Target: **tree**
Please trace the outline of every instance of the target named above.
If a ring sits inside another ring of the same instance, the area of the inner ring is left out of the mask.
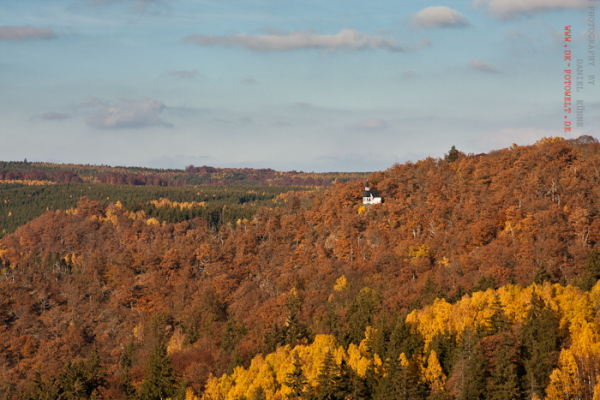
[[[326,353],[317,378],[318,391],[317,400],[335,400],[336,389],[335,384],[336,364],[332,353],[329,349]]]
[[[592,289],[592,288],[600,278],[600,250],[594,248],[589,254],[586,261],[585,268],[583,273],[581,286],[584,290],[588,291]]]
[[[559,367],[553,371],[550,377],[550,383],[547,390],[547,400],[555,400],[580,399],[585,398],[582,392],[583,392],[580,382],[578,367],[573,353],[568,349],[563,349],[560,354]]]
[[[298,355],[295,355],[292,363],[293,369],[292,371],[286,374],[287,380],[283,383],[290,388],[291,392],[286,395],[287,398],[296,400],[306,398],[307,396],[305,389],[308,381],[307,380],[302,369],[302,366]]]
[[[556,363],[559,346],[559,338],[558,334],[559,322],[555,312],[550,308],[546,306],[544,300],[533,290],[528,311],[524,321],[521,333],[522,339],[523,357],[526,374],[524,385],[527,393],[531,396],[543,397],[545,388],[548,384],[550,375]]]
[[[58,377],[52,376],[46,379],[42,378],[41,373],[37,371],[34,383],[33,390],[24,397],[29,400],[48,400],[53,399],[68,400],[99,399],[99,388],[106,386],[106,374],[104,369],[100,364],[100,360],[98,352],[95,348],[89,354],[87,360],[71,360],[67,362],[58,375]]]
[[[359,293],[349,307],[347,312],[348,326],[348,331],[346,335],[346,343],[352,343],[359,344],[363,338],[366,327],[372,324],[374,315],[375,315],[380,305],[380,297],[377,292],[365,286]]]
[[[428,391],[422,380],[419,362],[416,356],[409,360],[402,354],[398,360],[387,360],[385,367],[385,374],[381,377],[373,395],[373,400],[403,400],[424,399],[428,396]]]
[[[507,334],[502,334],[500,341],[496,347],[493,356],[494,367],[491,372],[490,381],[487,398],[489,400],[517,400],[521,398],[521,384],[519,374],[519,357],[514,338]]]
[[[61,395],[61,391],[60,384],[57,379],[53,376],[46,379],[43,378],[40,371],[37,371],[34,379],[31,391],[23,396],[22,397],[26,400],[54,400],[59,399]]]
[[[481,348],[478,344],[473,349],[470,355],[466,361],[465,379],[463,383],[459,398],[459,400],[485,400],[487,391],[487,381],[489,374],[487,362]]]
[[[299,340],[304,339],[308,337],[308,328],[300,321],[299,314],[302,307],[302,301],[301,299],[294,290],[286,300],[286,308],[288,312],[288,315],[283,328],[283,333],[285,344],[296,345]]]
[[[454,162],[459,158],[460,154],[460,152],[456,149],[454,145],[453,145],[450,150],[448,154],[445,156],[445,160],[450,163]]]
[[[430,387],[432,395],[436,396],[441,394],[445,392],[445,385],[447,378],[443,371],[441,366],[438,360],[436,352],[432,350],[429,355],[427,362],[427,366],[424,372],[424,376]]]
[[[135,393],[135,388],[133,387],[131,375],[131,370],[133,366],[133,357],[135,349],[135,345],[132,341],[126,348],[121,358],[120,366],[121,368],[122,374],[120,386],[121,391],[126,394],[127,398],[132,398]]]
[[[138,396],[138,400],[163,400],[173,395],[175,391],[176,378],[168,356],[166,346],[162,337],[159,337],[151,353],[149,358],[141,387]]]

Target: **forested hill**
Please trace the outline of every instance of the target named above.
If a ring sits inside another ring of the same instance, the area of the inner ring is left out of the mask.
[[[120,202],[129,210],[144,210],[148,216],[157,217],[160,221],[179,222],[199,217],[206,220],[211,227],[251,217],[259,206],[268,205],[280,194],[292,190],[311,190],[330,186],[335,182],[358,180],[364,181],[369,173],[309,173],[293,171],[282,172],[269,169],[195,167],[191,165],[182,170],[171,170],[129,167],[118,167],[30,162],[0,162],[0,237],[47,211],[75,207],[78,199],[85,196],[93,200]],[[180,207],[164,207],[166,203],[160,203],[161,198],[178,203]],[[223,206],[227,207],[227,212],[223,212]]]
[[[281,345],[309,345],[326,333],[347,353],[362,342],[371,325],[383,366],[373,379],[380,382],[401,354],[417,359],[399,362],[402,368],[426,368],[429,355],[431,337],[406,313],[443,300],[448,305],[462,301],[466,294],[510,284],[525,287],[534,282],[552,290],[570,284],[589,291],[600,276],[600,254],[595,250],[600,236],[599,202],[600,146],[594,138],[584,137],[575,140],[545,139],[531,146],[517,146],[476,156],[453,152],[444,159],[430,159],[395,166],[369,177],[372,187],[381,193],[385,203],[364,208],[361,201],[364,182],[339,183],[323,191],[290,192],[279,196],[279,203],[260,209],[253,217],[215,227],[200,218],[174,223],[151,218],[144,212],[128,209],[121,204],[81,199],[75,209],[48,212],[0,240],[0,387],[8,397],[40,398],[51,389],[64,398],[88,398],[94,394],[107,399],[181,397],[201,394],[210,375],[220,376],[238,365],[248,366],[257,353],[275,352]],[[511,334],[509,346],[520,351],[515,362],[518,394],[510,398],[544,397],[552,370],[560,364],[559,351],[572,345],[568,322],[558,327],[556,340],[540,353],[527,345],[521,317],[513,317],[500,331],[472,332],[470,350],[489,332]],[[463,334],[442,329],[435,348],[446,377],[453,376],[453,368],[467,368],[450,354]],[[424,398],[434,394],[458,399],[491,397],[466,397],[457,381],[437,393],[432,382],[422,378],[423,390],[409,398]],[[549,293],[541,303],[532,294],[526,303],[542,314],[553,305]],[[499,345],[497,341],[480,347],[491,374],[495,369],[492,354]],[[254,398],[275,398],[276,390],[255,388]],[[354,398],[377,398],[372,384]],[[502,309],[504,300],[501,307],[492,301],[481,302],[477,307]],[[318,383],[309,395],[320,397],[326,389]],[[591,346],[598,341],[598,328],[591,324]],[[589,313],[582,319],[591,323],[596,316]],[[545,360],[534,363],[530,351]],[[559,316],[552,314],[548,323],[552,326]],[[544,370],[530,370],[539,363]],[[81,397],[69,397],[74,391]]]
[[[221,186],[238,184],[260,186],[329,186],[334,181],[345,181],[365,177],[366,173],[321,173],[290,171],[276,171],[272,169],[234,168],[219,168],[207,166],[197,167],[190,165],[183,169],[160,169],[133,167],[115,167],[100,165],[59,164],[40,162],[30,162],[26,160],[22,162],[0,162],[0,184],[4,181],[30,184],[57,183],[98,183],[122,185],[184,186],[189,185],[202,185]]]

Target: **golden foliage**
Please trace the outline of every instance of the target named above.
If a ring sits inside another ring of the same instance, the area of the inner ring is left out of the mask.
[[[284,383],[287,379],[287,374],[292,371],[293,358],[297,357],[303,366],[303,371],[310,387],[315,387],[321,366],[328,352],[332,354],[335,361],[339,365],[344,359],[349,366],[361,376],[365,376],[371,362],[367,357],[364,346],[350,345],[348,351],[338,344],[332,335],[316,335],[313,343],[309,345],[298,345],[292,349],[289,345],[279,347],[276,351],[265,356],[256,355],[248,368],[236,367],[231,375],[224,375],[220,378],[212,377],[208,380],[202,400],[216,399],[233,400],[241,398],[250,398],[258,387],[262,387],[268,399],[283,398],[291,391]],[[381,365],[381,361],[377,358],[375,362]]]
[[[348,289],[348,283],[346,278],[344,274],[337,279],[333,289],[337,292],[341,292]]]
[[[164,198],[160,198],[159,200],[153,200],[149,202],[157,208],[177,208],[181,210],[188,210],[198,208],[204,208],[207,206],[206,202],[194,202],[196,201],[188,202],[182,202],[172,201],[168,199]]]
[[[38,180],[31,180],[25,179],[27,180],[0,180],[0,183],[7,184],[20,184],[28,186],[41,186],[54,185],[57,183],[52,181]]]

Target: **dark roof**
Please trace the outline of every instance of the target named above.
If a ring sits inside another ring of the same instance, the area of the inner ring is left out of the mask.
[[[363,195],[363,197],[372,197],[370,196],[377,197],[381,197],[380,193],[377,191],[365,191]]]

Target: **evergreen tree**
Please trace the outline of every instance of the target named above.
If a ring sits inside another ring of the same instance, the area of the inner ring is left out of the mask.
[[[106,385],[104,368],[100,364],[99,354],[95,348],[89,353],[87,360],[68,361],[57,376],[52,376],[46,379],[42,378],[41,373],[37,371],[32,390],[22,398],[29,400],[56,400],[54,399],[69,400],[96,399],[99,398],[99,388]]]
[[[451,369],[455,361],[457,352],[456,335],[446,333],[444,334],[438,334],[434,336],[429,346],[429,349],[435,351],[439,362],[442,366],[443,372],[446,376],[450,375]]]
[[[292,346],[295,346],[299,340],[303,339],[308,337],[308,328],[300,321],[299,314],[302,307],[302,301],[296,293],[292,293],[288,298],[286,302],[286,306],[288,314],[283,330],[283,336],[284,344],[288,344]]]
[[[552,277],[551,276],[546,267],[544,263],[541,263],[538,268],[534,277],[534,283],[541,285],[546,281],[550,281]]]
[[[402,391],[402,381],[404,377],[402,373],[400,364],[396,361],[392,361],[388,359],[385,365],[385,373],[379,380],[373,392],[373,400],[391,400],[402,399],[401,395]]]
[[[120,389],[128,398],[132,398],[135,394],[135,389],[132,384],[131,371],[133,364],[133,358],[135,349],[135,345],[132,341],[126,348],[124,354],[122,355],[120,364],[122,376],[121,377]]]
[[[370,340],[373,354],[378,354],[381,358],[397,360],[402,352],[409,358],[422,348],[422,341],[421,336],[411,330],[410,326],[406,321],[406,315],[395,313],[391,315],[384,314],[379,317],[374,325],[374,329]]]
[[[357,380],[354,386],[354,394],[357,399],[363,399],[365,400],[373,398],[375,392],[379,383],[380,377],[377,372],[373,363],[372,362],[368,365],[364,379],[361,379],[357,374],[356,377]]]
[[[375,386],[375,382],[373,374],[374,372],[372,365],[370,365],[364,378],[360,377],[356,372],[352,371],[351,376],[351,386],[353,399],[360,400],[370,400],[372,397],[372,391]]]
[[[25,400],[55,400],[61,398],[61,390],[59,381],[53,376],[47,379],[44,379],[39,371],[36,372],[32,388],[30,392],[20,397]]]
[[[380,305],[380,297],[377,292],[369,288],[365,287],[359,293],[349,307],[347,312],[348,330],[344,338],[344,342],[347,344],[352,343],[359,344],[364,337],[364,333],[367,326],[372,325],[374,315],[375,315]]]
[[[287,398],[292,399],[302,399],[307,397],[307,394],[305,390],[308,381],[307,380],[302,369],[302,365],[297,354],[294,358],[292,365],[293,367],[293,371],[286,374],[286,381],[283,383],[290,388],[291,392],[287,394]]]
[[[445,156],[445,160],[450,163],[454,162],[459,158],[460,154],[460,153],[453,144],[448,154]]]
[[[59,382],[62,399],[70,400],[89,399],[98,397],[98,389],[106,384],[105,377],[105,373],[102,367],[100,366],[99,355],[95,347],[90,353],[87,360],[83,361],[68,362],[59,375]]]
[[[517,400],[521,398],[521,384],[519,374],[519,367],[518,363],[519,357],[514,338],[505,333],[502,337],[500,342],[494,352],[494,367],[491,372],[490,381],[487,397],[488,400]]]
[[[534,291],[530,302],[530,306],[523,324],[521,333],[522,337],[522,351],[526,375],[524,383],[524,390],[531,396],[536,395],[542,399],[544,396],[544,389],[548,385],[551,372],[556,365],[559,347],[559,336],[558,334],[559,322],[555,312],[550,308],[546,306],[542,298]]]
[[[412,400],[425,399],[428,394],[427,389],[421,379],[418,361],[412,358],[407,365],[402,365],[402,362],[395,360],[388,360],[385,369],[386,373],[379,381],[377,386],[373,394],[373,400]]]
[[[175,391],[176,378],[168,356],[166,346],[162,337],[159,337],[156,344],[153,349],[146,366],[146,370],[140,390],[138,394],[138,400],[163,400],[173,395]]]
[[[225,324],[225,328],[222,335],[221,347],[226,350],[234,350],[237,345],[247,331],[244,325],[239,323],[233,318],[229,318]]]
[[[581,286],[585,291],[590,291],[600,278],[600,251],[597,249],[593,249],[589,254],[587,258],[585,267],[582,278]]]
[[[501,304],[497,295],[494,295],[494,298],[492,302],[488,307],[492,310],[492,314],[486,319],[488,326],[487,332],[485,332],[485,335],[493,335],[505,331],[508,325],[508,320]]]
[[[352,385],[352,376],[353,372],[348,365],[344,359],[342,359],[341,363],[335,367],[333,378],[332,376],[333,390],[334,398],[340,399],[344,399],[347,395],[352,393],[353,390]]]
[[[475,346],[466,361],[464,381],[460,393],[459,400],[485,400],[486,396],[488,372],[487,363],[486,359],[480,347],[481,346]]]
[[[317,397],[318,400],[336,400],[335,394],[336,390],[334,380],[335,375],[336,371],[336,364],[332,353],[328,350],[326,354],[318,374],[317,377],[318,394]]]
[[[317,377],[318,390],[317,399],[320,400],[340,400],[344,399],[353,392],[352,381],[352,373],[350,368],[344,360],[338,365],[335,360],[331,351],[327,351],[324,360]]]

